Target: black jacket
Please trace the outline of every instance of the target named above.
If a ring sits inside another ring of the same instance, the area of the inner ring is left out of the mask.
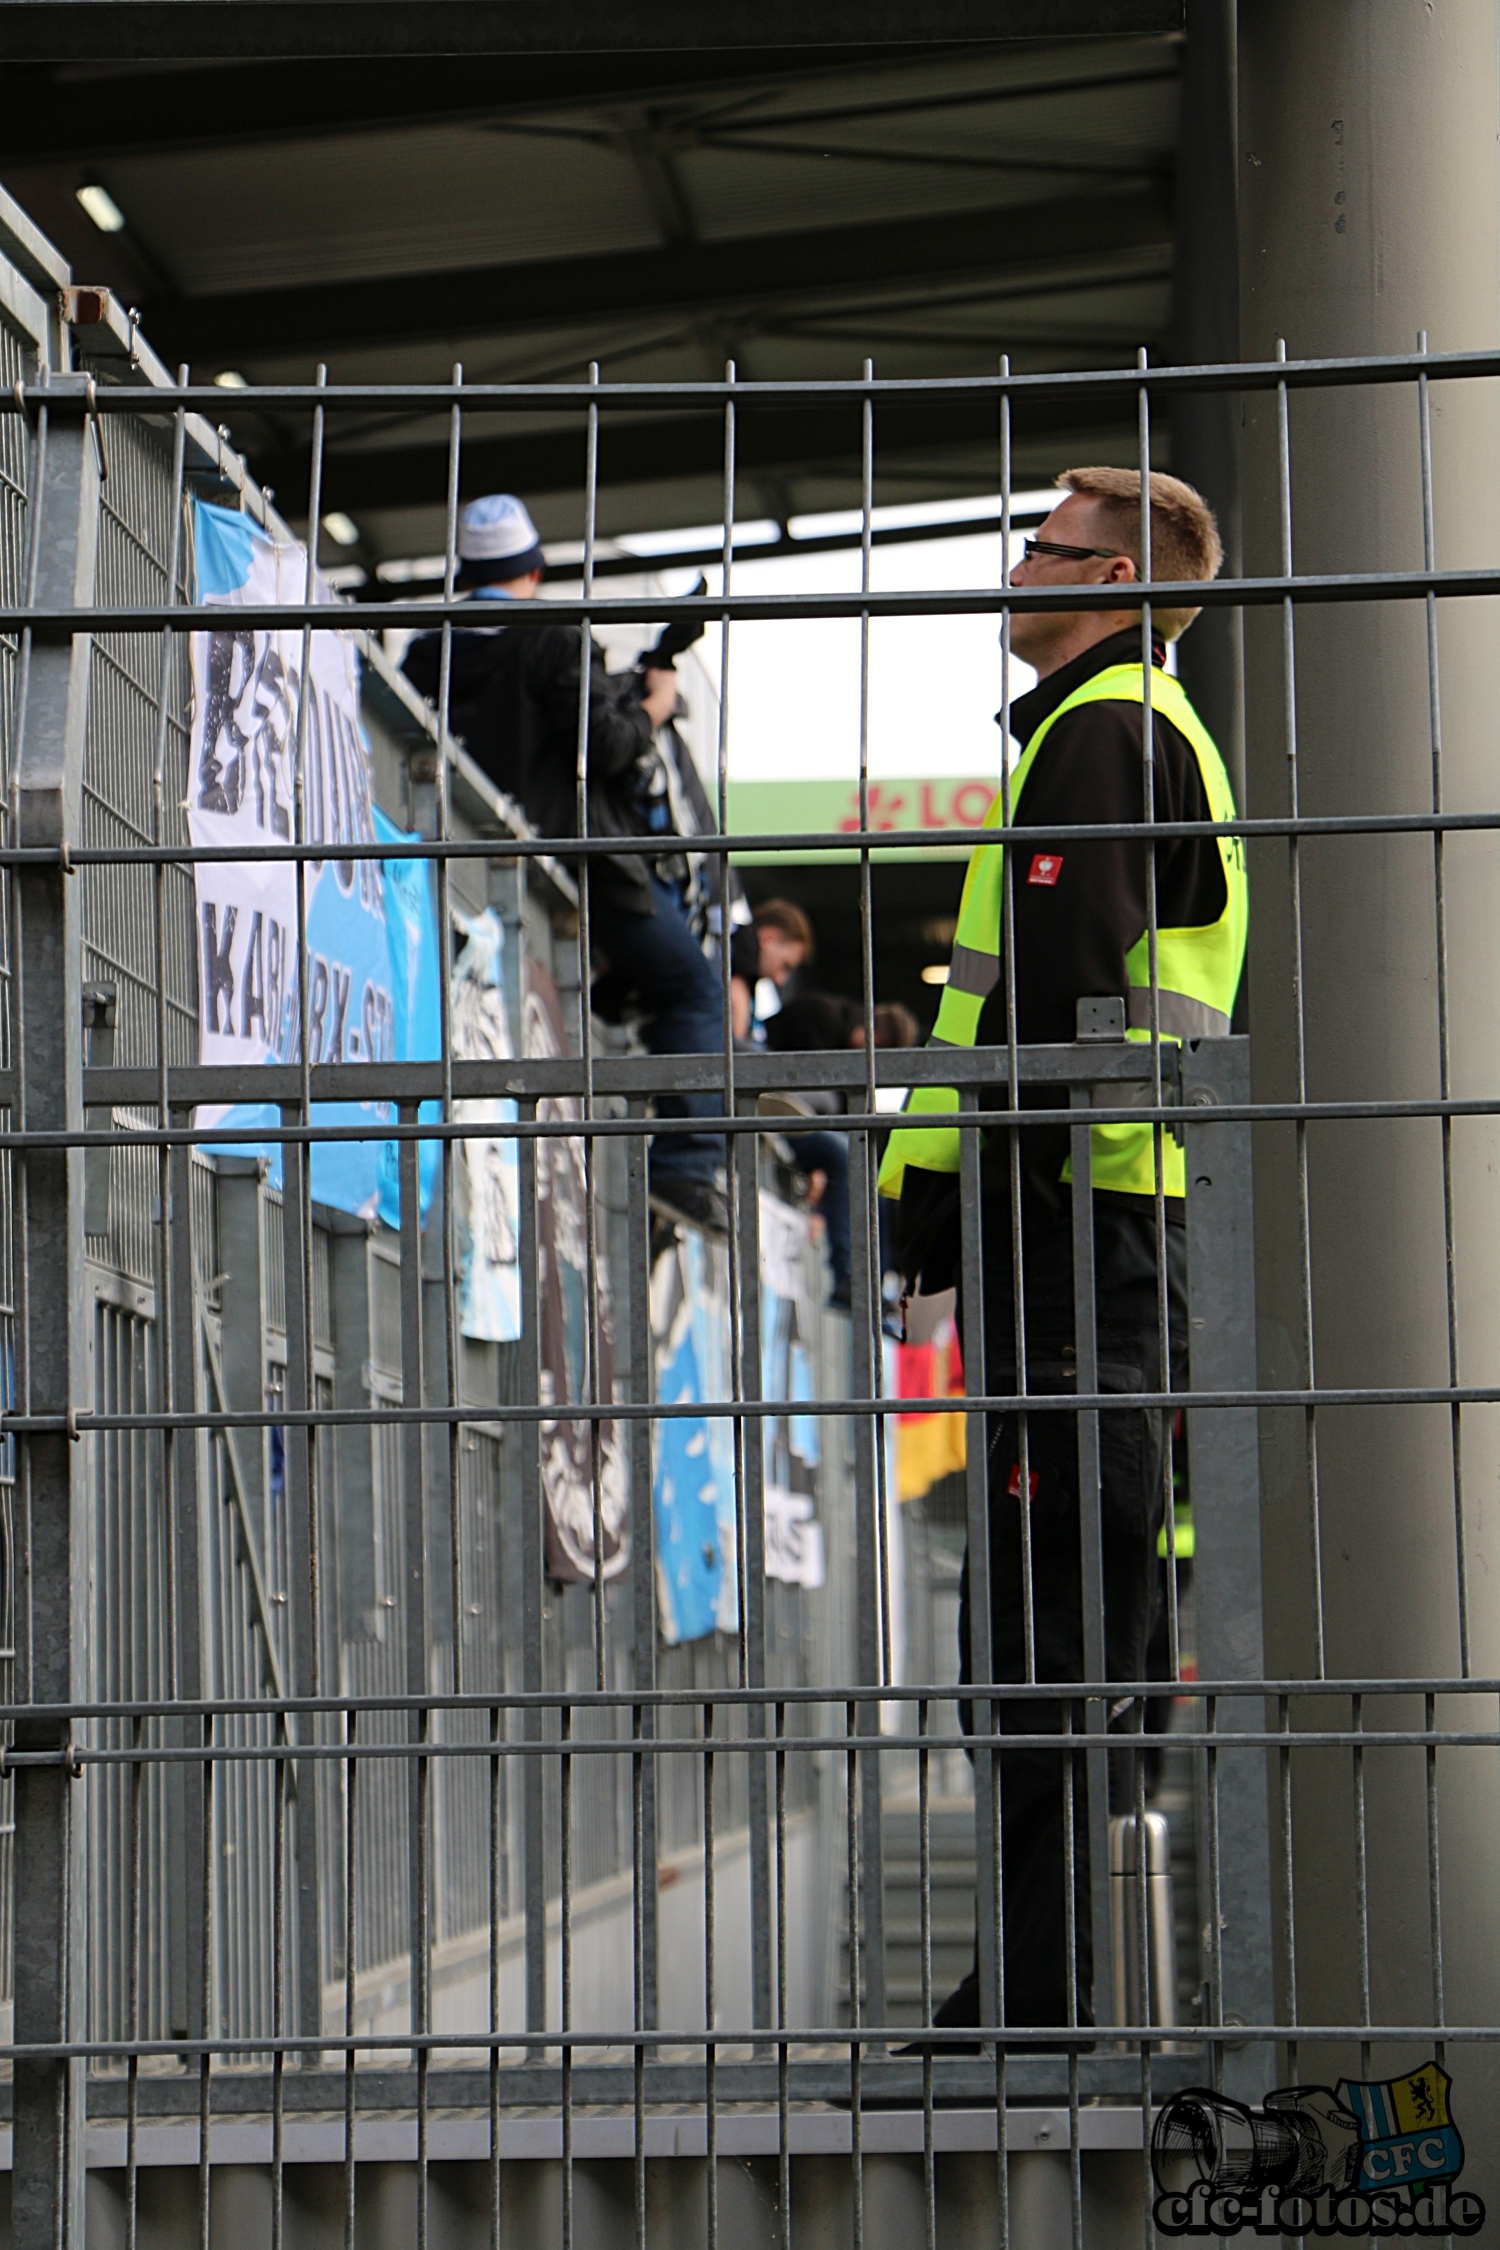
[[[1023,1045],[1073,1042],[1078,999],[1128,995],[1126,956],[1146,929],[1146,849],[1140,842],[1065,838],[1046,842],[1062,864],[1052,882],[1028,881],[1031,859],[1018,851],[1014,878],[1016,1037]],[[1016,826],[1136,822],[1143,818],[1142,712],[1140,704],[1100,702],[1084,705],[1055,722],[1032,766],[1015,809]],[[957,1182],[912,1168],[903,1187],[897,1249],[904,1273],[932,1291],[950,1285],[957,1244]],[[1226,904],[1225,880],[1215,838],[1160,839],[1155,847],[1158,928],[1198,927],[1218,920]],[[1207,821],[1212,818],[1193,747],[1171,722],[1153,710],[1153,812],[1160,821]],[[1140,661],[1140,631],[1133,627],[1090,648],[1012,705],[1012,732],[1023,746],[1072,691],[1109,666]],[[1065,1196],[1059,1180],[1069,1147],[1067,1127],[1030,1130],[1021,1137],[1025,1202],[1039,1224],[1058,1218]],[[1005,979],[1003,973],[982,1009],[976,1044],[1002,1046],[1007,1042]],[[996,1170],[995,1190],[1008,1209],[1006,1135],[986,1151],[985,1171]],[[1055,1089],[1022,1090],[1023,1107],[1056,1107]],[[1006,1089],[995,1085],[983,1095],[984,1107],[1007,1106]]]
[[[453,632],[449,724],[485,773],[520,805],[539,836],[566,839],[578,834],[576,777],[581,639],[575,626],[501,622],[508,605],[484,601],[485,625]],[[638,762],[650,752],[653,729],[639,703],[637,682],[610,678],[600,648],[591,642],[586,818],[590,836],[615,837],[641,834]],[[642,915],[654,912],[647,857],[593,857],[590,862],[590,895]],[[419,692],[436,702],[442,637],[435,631],[415,639],[402,668]]]

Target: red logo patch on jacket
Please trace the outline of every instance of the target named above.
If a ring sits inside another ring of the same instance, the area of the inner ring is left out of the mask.
[[[1063,865],[1063,857],[1059,854],[1038,853],[1033,857],[1028,877],[1029,884],[1052,888],[1058,881]]]
[[[1013,1466],[1007,1488],[1009,1497],[1020,1498],[1020,1463]],[[1039,1474],[1031,1469],[1028,1473],[1028,1501],[1034,1501],[1039,1487]]]

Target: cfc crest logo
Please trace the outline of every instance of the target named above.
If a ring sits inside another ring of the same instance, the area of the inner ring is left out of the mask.
[[[1208,2089],[1192,2088],[1168,2100],[1158,2115],[1152,2140],[1156,2227],[1164,2236],[1233,2237],[1246,2232],[1272,2236],[1471,2237],[1485,2224],[1481,2198],[1455,2189],[1464,2161],[1463,2145],[1450,2111],[1451,2080],[1435,2059],[1399,2080],[1279,2089],[1268,2095],[1258,2111]]]

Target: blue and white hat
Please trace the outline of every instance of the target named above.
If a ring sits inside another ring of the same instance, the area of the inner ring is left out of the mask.
[[[472,579],[501,581],[526,575],[543,567],[544,558],[538,532],[524,504],[512,494],[491,494],[468,503],[460,512],[457,547],[459,560],[468,567],[463,575]]]

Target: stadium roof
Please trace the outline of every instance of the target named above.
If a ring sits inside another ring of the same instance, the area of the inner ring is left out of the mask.
[[[0,181],[66,253],[77,281],[110,285],[163,357],[202,376],[305,380],[319,362],[339,381],[507,380],[577,378],[596,360],[605,380],[716,380],[731,359],[745,379],[857,375],[868,353],[881,376],[989,373],[1003,351],[1018,371],[1131,362],[1139,345],[1164,353],[1170,324],[1183,0],[863,0],[734,0],[508,0],[13,0],[0,14]],[[440,546],[447,419],[388,415],[331,431],[323,504],[352,518],[365,565]],[[704,524],[720,515],[720,417],[678,410],[606,420],[601,447],[601,529]],[[807,403],[740,418],[741,513],[781,521],[858,497],[859,414]],[[877,498],[887,502],[994,490],[998,474],[993,405],[964,402],[877,418]],[[577,414],[473,421],[466,434],[464,486],[523,490],[549,540],[579,534],[583,431]],[[226,392],[225,420],[290,515],[306,475],[306,432]],[[1080,448],[1128,459],[1133,436],[1097,403],[1070,410],[1091,420],[1017,426],[1016,476],[1026,482]],[[101,233],[76,200],[83,186],[103,187],[125,224]]]

